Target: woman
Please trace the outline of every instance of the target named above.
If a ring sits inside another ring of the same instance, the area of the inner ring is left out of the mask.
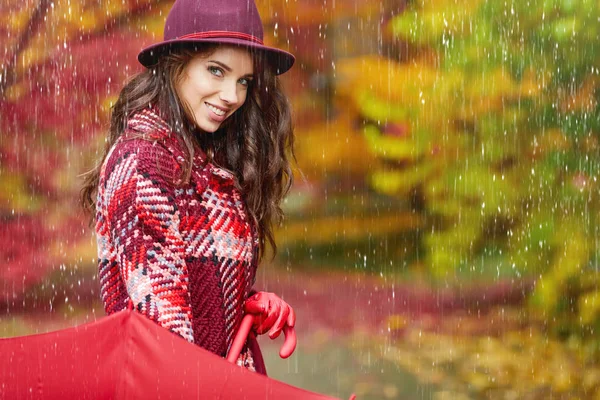
[[[165,40],[143,50],[137,58],[147,69],[126,84],[112,110],[110,133],[102,162],[87,178],[82,192],[84,205],[95,217],[98,245],[101,291],[106,313],[111,314],[129,306],[185,339],[222,356],[226,355],[244,312],[256,314],[254,330],[276,338],[285,326],[294,327],[295,316],[290,306],[274,294],[252,291],[257,266],[268,244],[276,251],[271,224],[280,222],[282,215],[280,203],[291,185],[292,177],[288,154],[293,154],[293,134],[288,103],[281,91],[276,75],[288,71],[295,59],[290,53],[262,45],[262,24],[255,6],[250,0],[176,0],[165,23]],[[266,373],[256,341],[249,340],[238,363],[250,369]]]

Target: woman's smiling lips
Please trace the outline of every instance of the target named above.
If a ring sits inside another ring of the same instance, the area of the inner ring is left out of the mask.
[[[223,108],[207,102],[205,102],[209,111],[209,115],[213,120],[217,122],[221,122],[225,120],[227,115],[228,110]]]

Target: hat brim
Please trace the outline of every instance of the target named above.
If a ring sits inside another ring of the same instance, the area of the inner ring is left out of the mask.
[[[274,73],[278,75],[282,74],[290,69],[293,65],[295,61],[295,57],[290,53],[285,51],[256,43],[234,38],[199,38],[197,39],[174,39],[161,42],[144,48],[138,55],[138,61],[144,66],[149,68],[157,64],[160,57],[169,53],[176,49],[187,48],[193,47],[194,44],[209,43],[214,43],[235,45],[249,48],[252,52],[256,52],[264,55],[269,63],[274,69]]]

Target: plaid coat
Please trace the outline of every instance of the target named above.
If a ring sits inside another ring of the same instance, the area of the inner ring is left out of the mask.
[[[190,181],[185,184],[177,184],[185,164],[184,152],[168,125],[155,110],[148,108],[130,118],[126,130],[110,151],[101,168],[97,200],[96,225],[101,293],[106,313],[111,314],[126,308],[130,300],[136,310],[170,331],[218,355],[225,356],[243,316],[243,303],[248,296],[255,278],[257,263],[258,238],[232,174],[207,162],[205,154],[197,148]],[[244,365],[253,370],[252,350],[243,354]],[[264,373],[264,365],[257,365],[257,369]],[[258,349],[255,341],[250,347]]]

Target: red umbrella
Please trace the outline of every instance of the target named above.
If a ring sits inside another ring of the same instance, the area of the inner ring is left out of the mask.
[[[95,322],[64,330],[43,334],[13,338],[0,339],[0,353],[4,366],[0,370],[0,398],[13,399],[146,399],[150,398],[173,399],[329,399],[333,398],[303,390],[249,371],[233,364],[195,345],[189,343],[133,311],[125,310]]]

